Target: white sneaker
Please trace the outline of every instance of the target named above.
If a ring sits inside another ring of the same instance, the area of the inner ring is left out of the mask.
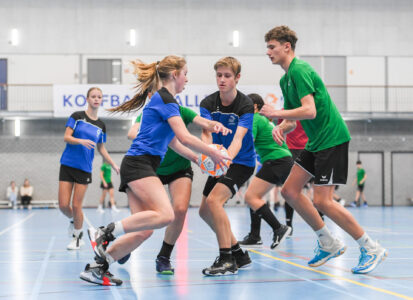
[[[341,200],[340,198],[339,204],[343,206],[344,207],[346,203],[346,200],[342,198]]]
[[[97,212],[102,213],[104,213],[104,211],[102,207],[102,206],[99,205],[97,209]]]
[[[83,232],[81,232],[78,237],[77,237],[73,235],[72,241],[67,245],[67,249],[70,250],[78,250],[84,245],[84,241],[82,240]]]
[[[111,209],[112,209],[112,211],[116,212],[116,213],[121,211],[114,205],[113,205]]]
[[[68,235],[69,237],[73,237],[74,227],[74,222],[72,219],[69,223],[68,230],[67,229]]]

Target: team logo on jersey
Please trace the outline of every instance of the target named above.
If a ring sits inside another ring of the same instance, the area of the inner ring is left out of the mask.
[[[236,117],[234,115],[230,115],[228,121],[228,125],[232,125],[233,126],[237,124],[235,124],[236,120]]]

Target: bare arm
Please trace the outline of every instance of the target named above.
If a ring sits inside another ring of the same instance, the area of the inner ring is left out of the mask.
[[[140,123],[138,122],[136,123],[134,123],[130,129],[129,128],[128,134],[127,136],[129,140],[134,140],[136,137],[140,127]]]
[[[208,131],[203,129],[201,135],[201,139],[204,143],[208,144],[212,144],[212,140],[213,141],[211,132]]]
[[[211,157],[214,162],[219,164],[224,165],[225,160],[231,160],[230,158],[222,154],[219,150],[211,148],[207,144],[203,142],[198,138],[190,134],[185,125],[181,117],[179,116],[175,116],[168,119],[168,122],[175,134],[178,140],[185,146],[195,151],[203,153]]]
[[[67,126],[65,132],[64,137],[64,141],[67,143],[74,145],[82,145],[89,149],[94,149],[94,148],[96,145],[96,143],[90,140],[76,138],[72,136],[74,131],[72,128],[68,127]]]
[[[104,144],[103,143],[99,143],[98,145],[97,143],[97,148],[99,152],[106,161],[110,164],[117,174],[119,174],[119,168],[116,164],[112,159],[104,146]]]
[[[238,126],[233,139],[229,147],[228,148],[228,152],[229,156],[233,159],[236,157],[240,150],[242,146],[242,141],[245,135],[248,131],[248,129],[244,127]]]
[[[103,171],[101,171],[100,174],[100,178],[104,186],[106,187],[107,185],[106,181],[104,180]]]
[[[211,120],[198,116],[197,116],[193,119],[193,123],[199,126],[204,130],[210,132],[219,133],[221,132],[224,136],[228,134],[228,133],[232,133],[232,131],[224,126],[219,122]]]
[[[292,120],[283,120],[279,125],[275,126],[272,132],[272,135],[275,142],[281,146],[286,140],[286,136],[289,132],[293,131],[296,127],[296,121]]]
[[[179,141],[175,136],[168,146],[174,150],[176,152],[187,159],[195,163],[198,163],[198,156],[191,150],[187,147],[185,146],[181,143]]]
[[[279,118],[293,120],[297,120],[314,119],[316,116],[316,109],[313,94],[309,94],[300,99],[302,105],[297,108],[289,110],[275,110],[272,106],[268,104],[264,105],[260,111],[260,114],[265,116],[269,118]]]
[[[364,184],[364,182],[365,182],[367,178],[367,174],[365,174],[363,178],[360,182],[360,184]]]

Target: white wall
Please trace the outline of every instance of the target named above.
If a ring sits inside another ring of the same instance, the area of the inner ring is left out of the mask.
[[[413,2],[408,0],[389,1],[385,0],[366,1],[300,0],[281,1],[265,0],[248,1],[244,0],[211,0],[207,1],[195,0],[108,0],[92,1],[74,0],[70,1],[54,0],[1,0],[0,5],[0,53],[96,53],[145,54],[152,55],[156,54],[177,53],[192,55],[260,55],[265,53],[264,34],[272,27],[286,23],[298,33],[299,41],[297,47],[298,54],[315,55],[342,55],[363,56],[386,55],[390,56],[411,55],[413,36],[410,31],[413,26]],[[16,48],[8,44],[10,28],[20,29],[21,43]],[[130,47],[127,42],[129,28],[137,29],[137,47]],[[240,31],[240,48],[233,48],[230,44],[232,31],[236,29]]]

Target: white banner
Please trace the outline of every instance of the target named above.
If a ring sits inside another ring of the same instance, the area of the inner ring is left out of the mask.
[[[86,94],[90,87],[97,86],[102,90],[103,94],[102,107],[99,111],[99,117],[106,117],[128,119],[134,118],[139,113],[136,112],[131,115],[116,113],[118,114],[112,114],[105,109],[107,109],[115,107],[132,98],[134,94],[134,89],[129,85],[54,85],[53,89],[54,117],[69,117],[74,111],[86,110],[87,107]],[[206,96],[218,90],[215,85],[188,85],[183,92],[175,96],[180,105],[190,108],[199,113],[199,104]],[[280,109],[283,107],[283,99],[281,91],[278,86],[262,85],[240,85],[236,87],[244,94],[255,93],[261,95],[266,103],[272,104],[275,108]]]

